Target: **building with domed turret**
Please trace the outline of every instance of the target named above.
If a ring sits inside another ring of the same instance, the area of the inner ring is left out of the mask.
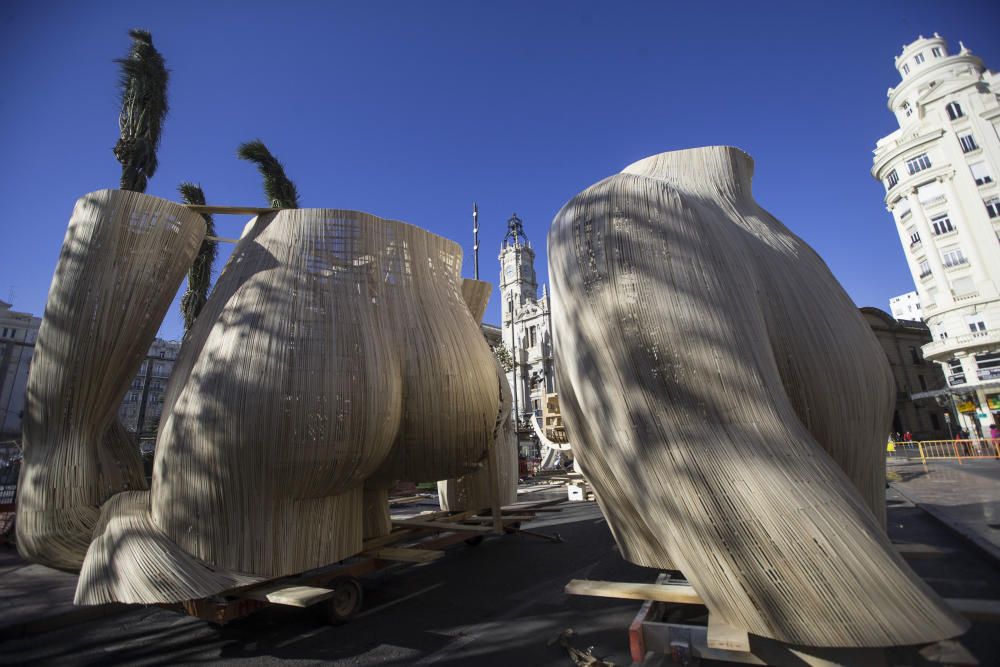
[[[501,270],[499,284],[501,303],[501,328],[503,345],[510,350],[515,361],[515,368],[508,373],[519,418],[522,422],[532,415],[541,415],[545,404],[546,394],[557,392],[553,362],[551,328],[550,300],[544,284],[540,298],[534,265],[535,252],[524,231],[522,220],[514,214],[507,222],[508,230],[503,241],[499,257]]]
[[[893,217],[918,296],[922,315],[934,339],[922,347],[923,357],[942,365],[949,386],[937,393],[940,399],[953,402],[961,414],[962,426],[974,436],[989,436],[989,425],[1000,420],[1000,189],[997,182],[1000,169],[1000,79],[960,41],[958,53],[950,54],[946,41],[937,34],[906,44],[894,63],[902,82],[888,90],[888,108],[895,116],[900,128],[877,142],[871,174],[885,186],[885,204]]]

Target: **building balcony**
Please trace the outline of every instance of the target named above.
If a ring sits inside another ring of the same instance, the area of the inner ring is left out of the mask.
[[[951,337],[929,343],[922,347],[923,356],[927,359],[933,361],[945,361],[951,358],[958,351],[993,346],[1000,344],[1000,331],[988,330]]]
[[[911,252],[915,252],[919,251],[922,247],[922,243],[919,239],[911,242],[909,247]]]
[[[932,271],[928,270],[919,274],[919,279],[923,279],[928,277],[932,275]]]

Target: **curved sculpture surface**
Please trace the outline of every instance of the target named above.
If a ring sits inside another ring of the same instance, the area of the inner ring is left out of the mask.
[[[17,545],[24,558],[56,568],[80,569],[104,502],[119,491],[147,488],[137,448],[117,418],[117,411],[206,232],[203,218],[172,202],[136,192],[103,189],[77,200],[63,243],[36,342],[28,383],[23,439],[23,461],[18,494]]]
[[[501,405],[494,431],[493,456],[486,455],[481,468],[456,479],[438,481],[439,506],[443,510],[479,510],[492,507],[495,499],[499,506],[515,503],[517,496],[518,470],[518,446],[512,418],[512,394],[509,383],[498,361],[494,358],[497,380],[497,390],[501,399]],[[481,323],[493,286],[485,281],[465,279],[462,285],[462,294],[475,321]]]
[[[661,154],[641,161],[579,193],[557,214],[548,237],[561,408],[577,459],[592,485],[625,558],[642,566],[681,569],[707,604],[714,621],[785,642],[811,646],[883,646],[922,643],[957,635],[967,626],[895,554],[884,532],[884,441],[892,413],[893,382],[883,352],[853,303],[815,252],[752,200],[752,159],[733,147],[712,147]]]
[[[121,496],[105,507],[98,532],[87,555],[77,592],[78,603],[177,601],[208,596],[255,579],[285,575],[332,563],[362,551],[363,528],[388,520],[387,506],[381,497],[367,498],[362,485],[390,485],[397,479],[430,481],[474,471],[492,444],[501,403],[493,357],[462,296],[459,245],[413,226],[358,212],[328,209],[293,209],[260,216],[245,231],[182,348],[168,385],[157,443],[151,492]]]

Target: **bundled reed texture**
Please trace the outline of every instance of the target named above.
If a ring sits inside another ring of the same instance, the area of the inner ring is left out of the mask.
[[[56,568],[80,569],[104,500],[123,490],[147,488],[136,443],[117,420],[117,410],[140,366],[206,230],[201,217],[169,201],[134,192],[104,190],[85,195],[76,203],[59,257],[35,347],[28,383],[24,428],[24,457],[19,480],[17,534],[18,549],[25,558]]]
[[[518,446],[512,418],[512,393],[505,374],[496,359],[497,389],[501,397],[500,408],[495,426],[493,447],[496,465],[490,460],[489,451],[484,457],[481,468],[456,479],[438,481],[439,504],[442,510],[480,510],[493,507],[494,501],[501,506],[516,502],[518,475]],[[483,281],[464,279],[462,286],[463,297],[476,323],[481,322],[492,290],[492,285]]]
[[[893,383],[883,352],[853,303],[815,252],[751,199],[752,159],[737,148],[713,147],[661,154],[641,161],[579,193],[558,212],[548,237],[561,408],[574,453],[593,486],[626,559],[641,565],[682,570],[708,605],[713,621],[790,643],[814,646],[887,646],[928,642],[960,634],[966,626],[895,554],[884,532],[884,441],[892,415]]]
[[[363,529],[387,523],[387,506],[381,494],[364,494],[364,482],[380,493],[398,478],[428,482],[473,471],[491,446],[500,402],[493,358],[461,295],[460,246],[418,228],[358,212],[327,209],[297,209],[260,216],[248,226],[184,344],[168,385],[157,443],[151,492],[119,499],[107,507],[80,580],[76,602],[167,602],[213,595],[245,581],[290,574],[333,563],[362,550]]]

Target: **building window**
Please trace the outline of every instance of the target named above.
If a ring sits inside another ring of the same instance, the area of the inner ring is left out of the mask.
[[[949,366],[949,370],[948,381],[950,385],[964,384],[966,380],[963,368],[960,360],[956,359],[953,359],[948,362]]]
[[[995,218],[1000,217],[1000,198],[996,197],[992,197],[992,198],[984,202],[987,212],[990,218]]]
[[[966,264],[967,260],[964,256],[960,248],[955,247],[955,248],[948,249],[942,252],[942,257],[944,265],[949,268]]]
[[[910,232],[911,243],[911,247],[915,246],[916,244],[920,243],[920,237],[919,232]]]
[[[922,392],[923,391],[927,391],[927,388],[926,381],[923,375],[918,375],[918,381],[921,387]]]
[[[977,186],[981,186],[992,182],[992,178],[985,162],[980,162],[970,165],[970,170]]]
[[[918,53],[914,58],[915,64],[919,65],[925,61],[925,57],[922,53]]]
[[[895,168],[888,173],[886,183],[887,181],[887,189],[891,189],[893,187],[897,184],[899,180],[898,175]]]
[[[935,58],[937,58],[941,57],[941,51],[939,47],[932,47],[932,53]]]
[[[932,217],[932,225],[935,235],[938,235],[954,231],[954,229],[947,214]]]
[[[902,68],[903,70],[904,75],[909,73],[909,66],[908,64],[904,64]]]
[[[917,349],[915,346],[910,346],[909,349],[911,357],[913,364],[921,364],[922,362]]]
[[[940,430],[940,424],[937,413],[932,413],[929,415],[932,426],[935,431]]]
[[[971,333],[976,333],[988,330],[983,317],[980,313],[976,315],[972,315],[966,316],[966,322]]]
[[[950,120],[955,120],[964,116],[964,113],[962,109],[960,104],[956,102],[952,102],[946,106],[946,110],[949,116]]]
[[[924,260],[919,263],[919,269],[920,271],[919,278],[923,278],[929,276],[931,273],[931,269],[928,260]]]
[[[529,347],[535,347],[537,343],[537,336],[536,338],[537,327],[532,325],[529,329]]]
[[[978,369],[977,374],[980,380],[986,380],[1000,378],[1000,353],[993,353],[976,354],[975,357]]]
[[[959,138],[963,153],[968,153],[979,148],[972,134],[967,135],[961,136]]]
[[[931,163],[926,153],[906,161],[907,170],[910,175],[912,175],[931,167]]]

